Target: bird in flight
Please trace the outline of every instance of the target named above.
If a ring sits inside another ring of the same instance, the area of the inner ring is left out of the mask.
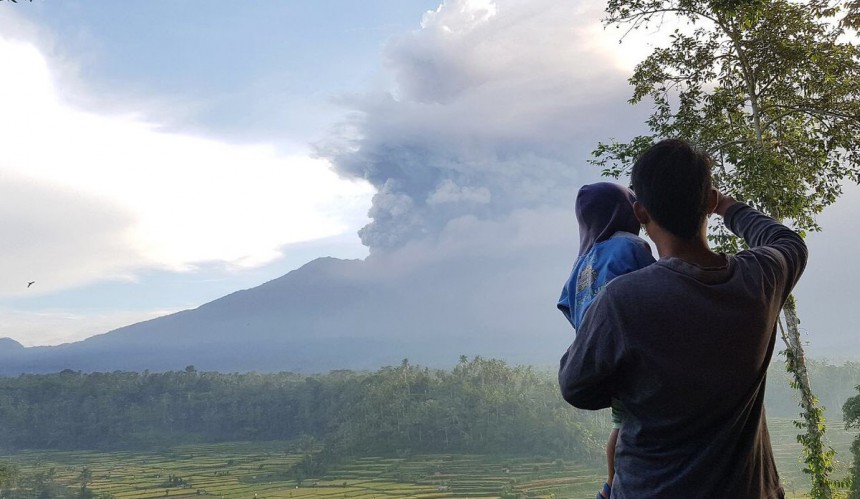
[[[36,281],[30,281],[29,283],[28,281],[27,288],[28,288],[32,286],[35,282]]]

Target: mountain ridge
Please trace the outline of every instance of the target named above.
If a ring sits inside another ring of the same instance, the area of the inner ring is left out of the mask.
[[[199,369],[226,372],[265,372],[288,371],[312,373],[341,369],[366,370],[399,363],[404,357],[429,366],[447,367],[456,363],[460,355],[496,356],[515,361],[555,362],[560,351],[544,349],[545,354],[523,355],[523,342],[532,343],[518,332],[516,322],[522,319],[506,304],[498,309],[512,316],[510,321],[500,320],[492,307],[488,307],[486,288],[500,288],[492,281],[499,278],[498,268],[511,269],[510,263],[481,258],[410,265],[397,265],[386,259],[344,260],[324,256],[253,288],[239,290],[191,309],[125,326],[77,342],[54,346],[25,348],[13,339],[0,340],[0,375],[55,372],[67,369],[85,371],[154,371],[177,370],[192,364]],[[552,299],[538,302],[554,306]]]

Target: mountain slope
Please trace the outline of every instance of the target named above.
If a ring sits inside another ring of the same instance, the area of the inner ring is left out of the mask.
[[[252,289],[239,291],[192,309],[128,326],[79,342],[51,347],[24,348],[12,340],[0,341],[0,375],[16,375],[23,372],[52,372],[68,369],[88,371],[138,370],[173,370],[194,364],[199,370],[323,372],[334,369],[370,369],[399,362],[403,358],[433,366],[452,365],[461,354],[503,357],[515,362],[554,363],[571,336],[561,316],[553,309],[558,286],[546,287],[547,282],[555,284],[563,273],[522,271],[511,260],[476,256],[407,264],[389,259],[347,260],[319,258],[294,271]]]

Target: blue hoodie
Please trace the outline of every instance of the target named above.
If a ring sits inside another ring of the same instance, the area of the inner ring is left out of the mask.
[[[576,201],[576,215],[579,226],[580,242],[579,254],[569,277],[563,289],[557,306],[574,327],[578,328],[588,307],[603,287],[616,277],[642,268],[654,262],[650,247],[644,240],[638,237],[640,225],[635,216],[632,205],[635,199],[630,190],[614,183],[603,182],[584,186],[579,190]]]

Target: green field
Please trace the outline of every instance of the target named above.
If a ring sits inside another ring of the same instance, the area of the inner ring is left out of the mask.
[[[789,497],[807,497],[802,493],[809,490],[810,483],[803,471],[801,445],[795,440],[798,431],[789,419],[770,419],[768,423],[775,458],[783,485]],[[841,421],[828,421],[826,435],[828,442],[837,453],[835,460],[835,470],[832,476],[835,479],[841,479],[847,476],[852,457],[850,450],[851,442],[858,433],[856,430],[846,431]]]
[[[92,472],[91,490],[121,498],[189,497],[201,495],[244,498],[362,498],[530,497],[591,498],[604,478],[604,469],[599,464],[577,465],[572,460],[468,455],[419,455],[395,458],[367,457],[354,459],[332,469],[323,477],[306,478],[300,483],[287,475],[287,470],[302,459],[288,442],[237,443],[178,446],[158,452],[83,452],[27,451],[3,457],[18,466],[23,474],[54,469],[56,482],[73,486],[85,466]],[[802,497],[809,484],[801,470],[800,446],[795,441],[796,430],[790,420],[771,420],[770,427],[774,450],[784,484],[790,497]],[[838,422],[830,422],[828,436],[839,454],[835,478],[844,477],[850,458],[848,448],[855,433],[845,432]]]
[[[406,458],[369,457],[352,460],[333,469],[325,477],[304,479],[301,484],[283,475],[286,470],[301,459],[302,455],[285,452],[287,443],[232,443],[215,445],[180,446],[161,453],[24,452],[9,457],[25,472],[55,468],[56,481],[74,486],[75,480],[85,466],[91,470],[93,479],[89,489],[122,498],[188,497],[204,494],[217,497],[300,498],[394,498],[501,497],[505,492],[511,497],[583,497],[590,495],[603,478],[600,469],[579,466],[558,460],[516,458],[504,459],[495,457],[464,455],[419,455]],[[164,484],[172,476],[181,478],[185,485],[169,488]]]

